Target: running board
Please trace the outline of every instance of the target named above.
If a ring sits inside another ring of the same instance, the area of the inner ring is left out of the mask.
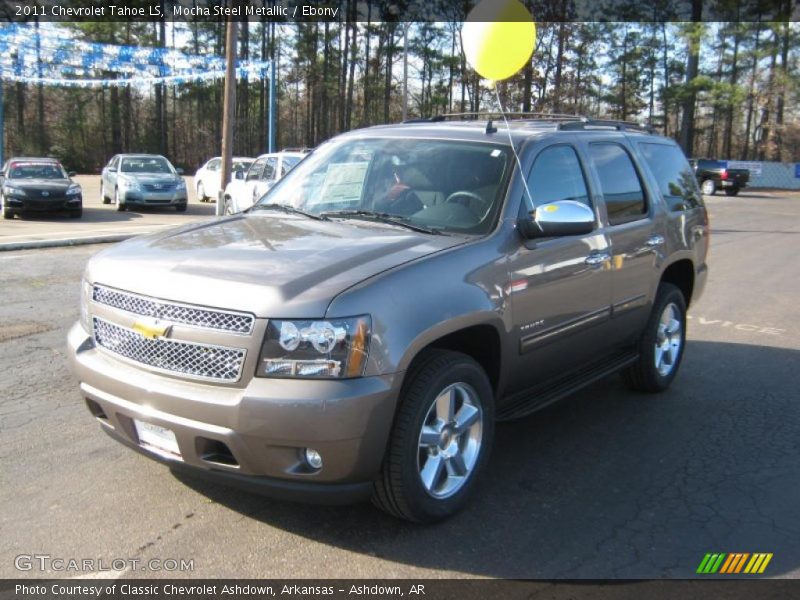
[[[576,392],[582,388],[622,369],[635,362],[638,358],[638,354],[634,352],[626,352],[590,366],[586,369],[541,386],[528,389],[508,397],[498,409],[496,417],[497,421],[505,421],[523,417],[539,410],[552,403]]]

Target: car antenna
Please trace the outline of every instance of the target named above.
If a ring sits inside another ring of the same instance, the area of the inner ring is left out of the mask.
[[[492,119],[490,118],[487,122],[485,132],[487,134],[496,133],[498,128],[494,127]]]

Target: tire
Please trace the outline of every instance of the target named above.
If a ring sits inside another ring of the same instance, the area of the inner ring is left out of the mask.
[[[227,197],[223,200],[223,215],[231,215],[235,214],[232,204],[232,199]]]
[[[9,208],[5,206],[5,201],[4,197],[0,194],[0,205],[2,208],[2,213],[3,219],[10,220],[14,218],[14,212]]]
[[[396,517],[417,523],[431,523],[450,517],[464,507],[473,492],[488,461],[494,433],[494,403],[492,387],[486,374],[479,364],[470,357],[457,352],[434,349],[421,354],[407,373],[389,442],[379,476],[374,482],[372,500],[377,507]],[[460,418],[465,420],[460,434],[457,423]],[[443,415],[450,417],[447,424],[441,419]],[[428,434],[428,440],[422,441],[423,433]]]
[[[125,203],[120,201],[119,193],[118,188],[115,188],[114,195],[114,204],[116,205],[116,209],[118,212],[122,212],[126,210],[126,206]]]
[[[704,195],[715,195],[717,190],[716,182],[712,179],[705,179],[701,184],[701,190]]]
[[[732,196],[737,196],[740,190],[739,188],[728,188],[724,190],[726,194],[728,196],[734,197]]]
[[[0,204],[3,208],[3,219],[14,219],[14,211],[6,206],[5,198],[0,195]]]
[[[82,208],[78,208],[80,209],[74,209],[69,212],[69,217],[77,219],[82,217]]]
[[[187,204],[185,203],[183,204],[179,204],[175,206],[176,212],[186,212],[187,208]]]
[[[101,181],[101,186],[100,190],[101,198],[103,204],[110,204],[111,200],[106,196],[104,186],[102,182]]]
[[[204,186],[202,182],[198,182],[196,191],[197,193],[197,197],[200,202],[207,202],[209,198],[205,193]]]
[[[637,391],[652,393],[662,392],[668,388],[678,372],[685,348],[686,324],[686,301],[680,289],[670,283],[661,283],[658,290],[652,312],[638,344],[639,359],[623,372],[623,377],[630,388]]]

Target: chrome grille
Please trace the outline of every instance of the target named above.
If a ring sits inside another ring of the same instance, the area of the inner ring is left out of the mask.
[[[133,361],[164,371],[199,378],[230,382],[236,382],[240,377],[246,354],[246,349],[231,348],[180,341],[163,338],[149,339],[132,330],[111,323],[94,316],[93,321],[94,338],[98,346]]]
[[[248,334],[252,332],[255,317],[247,314],[203,308],[157,300],[128,292],[124,292],[98,285],[93,287],[93,301],[113,307],[133,314],[147,316],[200,328],[217,330],[242,334]]]

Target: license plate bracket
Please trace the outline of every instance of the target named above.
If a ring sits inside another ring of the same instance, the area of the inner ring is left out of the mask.
[[[144,421],[134,419],[134,424],[140,446],[169,458],[182,460],[182,456],[177,441],[175,433],[170,429]]]

